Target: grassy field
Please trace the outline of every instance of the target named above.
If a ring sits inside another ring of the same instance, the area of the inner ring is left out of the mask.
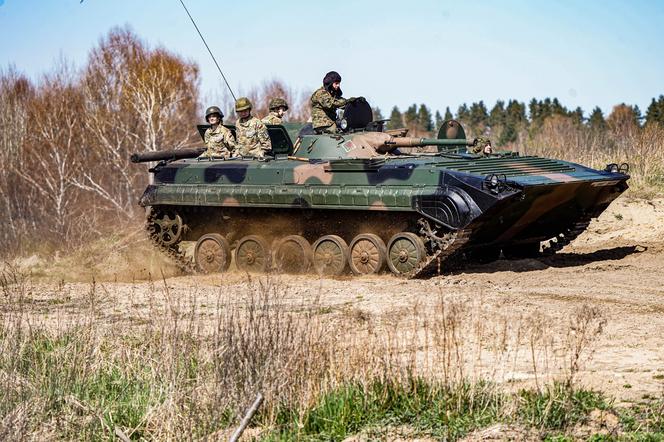
[[[92,283],[85,297],[74,307],[69,307],[66,283],[53,287],[48,299],[35,296],[35,282],[14,268],[4,267],[0,281],[0,439],[5,440],[110,440],[118,428],[133,440],[226,439],[258,391],[266,398],[246,437],[261,440],[341,440],[354,435],[360,440],[426,438],[454,440],[466,436],[481,437],[498,432],[500,437],[561,440],[594,436],[594,440],[659,440],[664,438],[664,401],[649,397],[630,407],[615,405],[613,399],[577,384],[576,372],[593,355],[593,345],[606,326],[606,318],[597,309],[582,304],[562,327],[554,330],[546,316],[533,314],[514,329],[506,318],[489,328],[474,307],[441,296],[434,311],[419,311],[415,323],[393,318],[379,326],[354,309],[335,316],[319,303],[294,303],[287,285],[269,278],[249,280],[243,295],[229,299],[221,288],[216,305],[201,307],[194,289],[188,299],[172,296],[167,281],[155,281],[146,297],[131,299],[131,306],[111,315],[98,308],[105,298],[104,286]],[[480,375],[472,363],[480,360],[479,351],[490,354],[497,367],[509,366],[516,352],[529,352],[536,378],[528,387],[501,382],[501,374]],[[564,365],[563,375],[552,376],[546,368],[554,359]],[[553,356],[553,341],[563,346]]]

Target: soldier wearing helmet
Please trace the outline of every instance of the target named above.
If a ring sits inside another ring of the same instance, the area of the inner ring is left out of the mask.
[[[200,156],[209,157],[220,157],[227,158],[231,157],[236,146],[236,142],[232,133],[228,128],[224,127],[222,123],[224,115],[218,106],[210,106],[205,113],[205,119],[211,126],[204,132],[204,140],[207,150]]]
[[[330,71],[325,76],[323,80],[323,86],[314,92],[310,99],[312,111],[312,122],[315,133],[335,133],[339,131],[336,124],[336,110],[346,105],[348,101],[352,101],[354,98],[346,99],[342,98],[342,91],[340,88],[341,76],[335,71]]]
[[[262,159],[271,148],[271,143],[266,126],[261,120],[251,115],[252,104],[249,99],[244,96],[236,100],[235,107],[236,112],[239,118],[236,123],[236,132],[239,154],[243,156],[251,156]]]
[[[289,108],[287,102],[282,98],[272,98],[269,103],[269,114],[261,120],[265,124],[277,125],[281,125],[283,117],[285,113]]]

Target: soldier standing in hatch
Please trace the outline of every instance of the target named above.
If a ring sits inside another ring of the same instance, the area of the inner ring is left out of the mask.
[[[326,133],[335,133],[339,131],[336,124],[336,110],[344,106],[354,98],[348,99],[342,98],[342,90],[340,89],[341,75],[334,71],[331,71],[326,74],[323,80],[323,86],[314,92],[310,99],[312,111],[312,121],[314,130],[317,134]]]
[[[207,150],[200,156],[209,158],[214,157],[220,157],[227,158],[231,157],[236,146],[236,143],[232,133],[228,128],[224,127],[222,123],[224,116],[218,106],[211,106],[206,110],[205,119],[212,126],[206,130],[204,134],[204,140]]]
[[[277,125],[281,125],[283,117],[285,113],[289,108],[287,102],[282,98],[272,98],[269,103],[269,114],[261,120],[265,124]]]
[[[271,150],[271,142],[265,124],[255,117],[251,116],[252,105],[249,99],[245,97],[240,97],[235,104],[235,109],[239,118],[236,123],[236,132],[239,154],[243,156],[252,156],[260,159],[264,158],[266,152]]]

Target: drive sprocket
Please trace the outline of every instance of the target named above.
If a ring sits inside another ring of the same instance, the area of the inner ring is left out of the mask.
[[[181,249],[179,244],[187,228],[180,215],[173,211],[161,211],[148,208],[147,217],[145,228],[153,245],[172,260],[180,270],[186,273],[195,273],[195,267],[191,258],[186,256],[185,252]]]

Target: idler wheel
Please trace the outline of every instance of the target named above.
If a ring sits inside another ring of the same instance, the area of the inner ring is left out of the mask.
[[[390,240],[387,247],[388,252],[387,257],[387,263],[389,268],[394,274],[401,275],[407,274],[415,270],[426,255],[426,250],[423,240],[418,236],[411,232],[401,232],[394,235]]]
[[[269,269],[270,263],[270,254],[268,245],[263,237],[256,235],[249,235],[240,239],[235,250],[235,259],[238,270],[253,273],[264,273]]]
[[[350,245],[350,255],[349,264],[353,273],[360,275],[379,273],[384,267],[387,253],[385,244],[381,238],[374,234],[360,234],[353,239]]]
[[[211,234],[206,234],[200,237],[197,242],[194,251],[194,258],[197,270],[203,273],[221,273],[226,271],[230,265],[231,257],[231,250],[228,241],[220,234],[213,233]]]
[[[313,265],[316,272],[320,275],[339,275],[344,273],[348,262],[348,257],[349,249],[347,243],[340,237],[336,235],[326,235],[319,238],[313,245]]]
[[[313,256],[312,248],[309,242],[303,237],[299,235],[288,235],[277,242],[274,254],[275,264],[278,271],[286,273],[298,274],[308,272],[311,267]]]

